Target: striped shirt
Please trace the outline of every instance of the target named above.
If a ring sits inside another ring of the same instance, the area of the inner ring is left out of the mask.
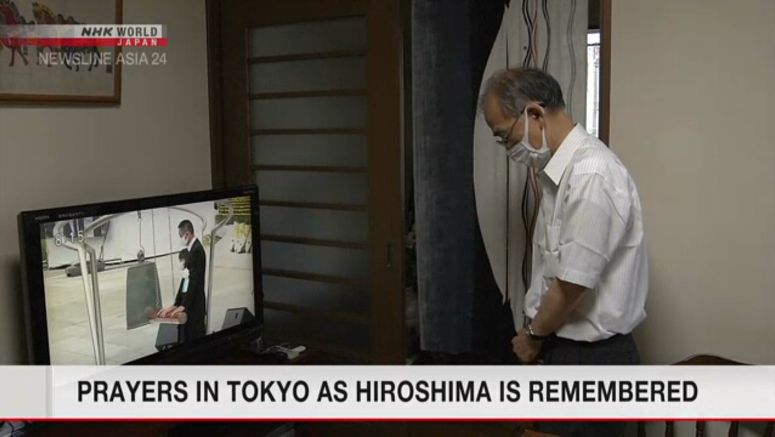
[[[633,180],[628,171],[614,153],[599,140],[586,132],[580,125],[576,125],[563,141],[539,176],[542,195],[533,241],[532,278],[525,300],[525,314],[531,318],[535,317],[544,295],[555,278],[587,288],[580,303],[563,326],[555,333],[560,337],[582,341],[597,341],[619,334],[628,334],[646,317],[645,304],[648,288],[648,266],[639,196]]]

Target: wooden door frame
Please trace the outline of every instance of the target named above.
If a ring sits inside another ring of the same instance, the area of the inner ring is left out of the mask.
[[[388,202],[369,202],[369,215],[371,239],[373,249],[370,259],[373,278],[372,285],[380,288],[372,292],[371,333],[372,359],[377,363],[404,364],[406,357],[405,301],[405,244],[402,151],[404,139],[402,127],[402,79],[404,72],[402,68],[403,46],[401,21],[400,0],[368,0],[368,52],[376,51],[380,56],[367,56],[367,78],[378,86],[368,86],[368,152],[370,165],[369,178],[369,199],[384,199]],[[390,284],[400,284],[399,290],[391,290]],[[388,312],[379,310],[388,307]],[[383,184],[386,180],[394,183]]]
[[[368,51],[378,51],[380,56],[367,56],[367,76],[369,81],[380,85],[368,87],[368,125],[367,129],[369,165],[369,183],[370,285],[375,288],[371,290],[370,331],[371,362],[381,364],[404,364],[406,355],[405,313],[404,290],[405,283],[404,224],[402,157],[403,138],[402,113],[402,55],[401,0],[340,0],[343,5],[352,4],[352,10],[365,15],[368,22]],[[224,33],[222,0],[206,0],[209,98],[212,185],[216,188],[225,187],[246,179],[247,174],[244,169],[226,169],[233,158],[225,146],[226,122],[234,124],[234,120],[225,120],[223,115],[225,90],[222,85],[222,72],[225,67],[223,49],[220,42]],[[365,5],[365,10],[354,5],[359,3]],[[371,199],[384,199],[378,203]]]

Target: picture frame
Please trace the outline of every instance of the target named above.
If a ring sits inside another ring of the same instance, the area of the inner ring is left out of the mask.
[[[117,63],[99,63],[100,53],[112,51],[111,60],[120,53],[121,47],[50,47],[35,45],[26,45],[6,39],[0,39],[0,104],[65,105],[118,105],[121,101],[121,65]],[[123,24],[123,0],[0,0],[0,25],[113,24]]]

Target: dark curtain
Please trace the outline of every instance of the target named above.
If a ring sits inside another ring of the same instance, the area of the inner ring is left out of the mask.
[[[511,313],[502,303],[483,243],[476,213],[473,183],[473,130],[477,109],[478,92],[487,60],[502,20],[504,0],[414,0],[412,4],[412,103],[413,119],[415,214],[417,237],[417,266],[422,350],[452,354],[468,354],[479,362],[506,362],[511,360],[509,341],[514,332]]]

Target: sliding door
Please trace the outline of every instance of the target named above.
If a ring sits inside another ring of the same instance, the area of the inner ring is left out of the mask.
[[[347,0],[260,2],[241,0],[210,2],[210,36],[214,185],[223,187],[256,182],[261,196],[261,242],[266,336],[269,341],[294,341],[353,362],[401,363],[404,359],[403,282],[400,61],[401,46],[397,6],[388,1]]]

